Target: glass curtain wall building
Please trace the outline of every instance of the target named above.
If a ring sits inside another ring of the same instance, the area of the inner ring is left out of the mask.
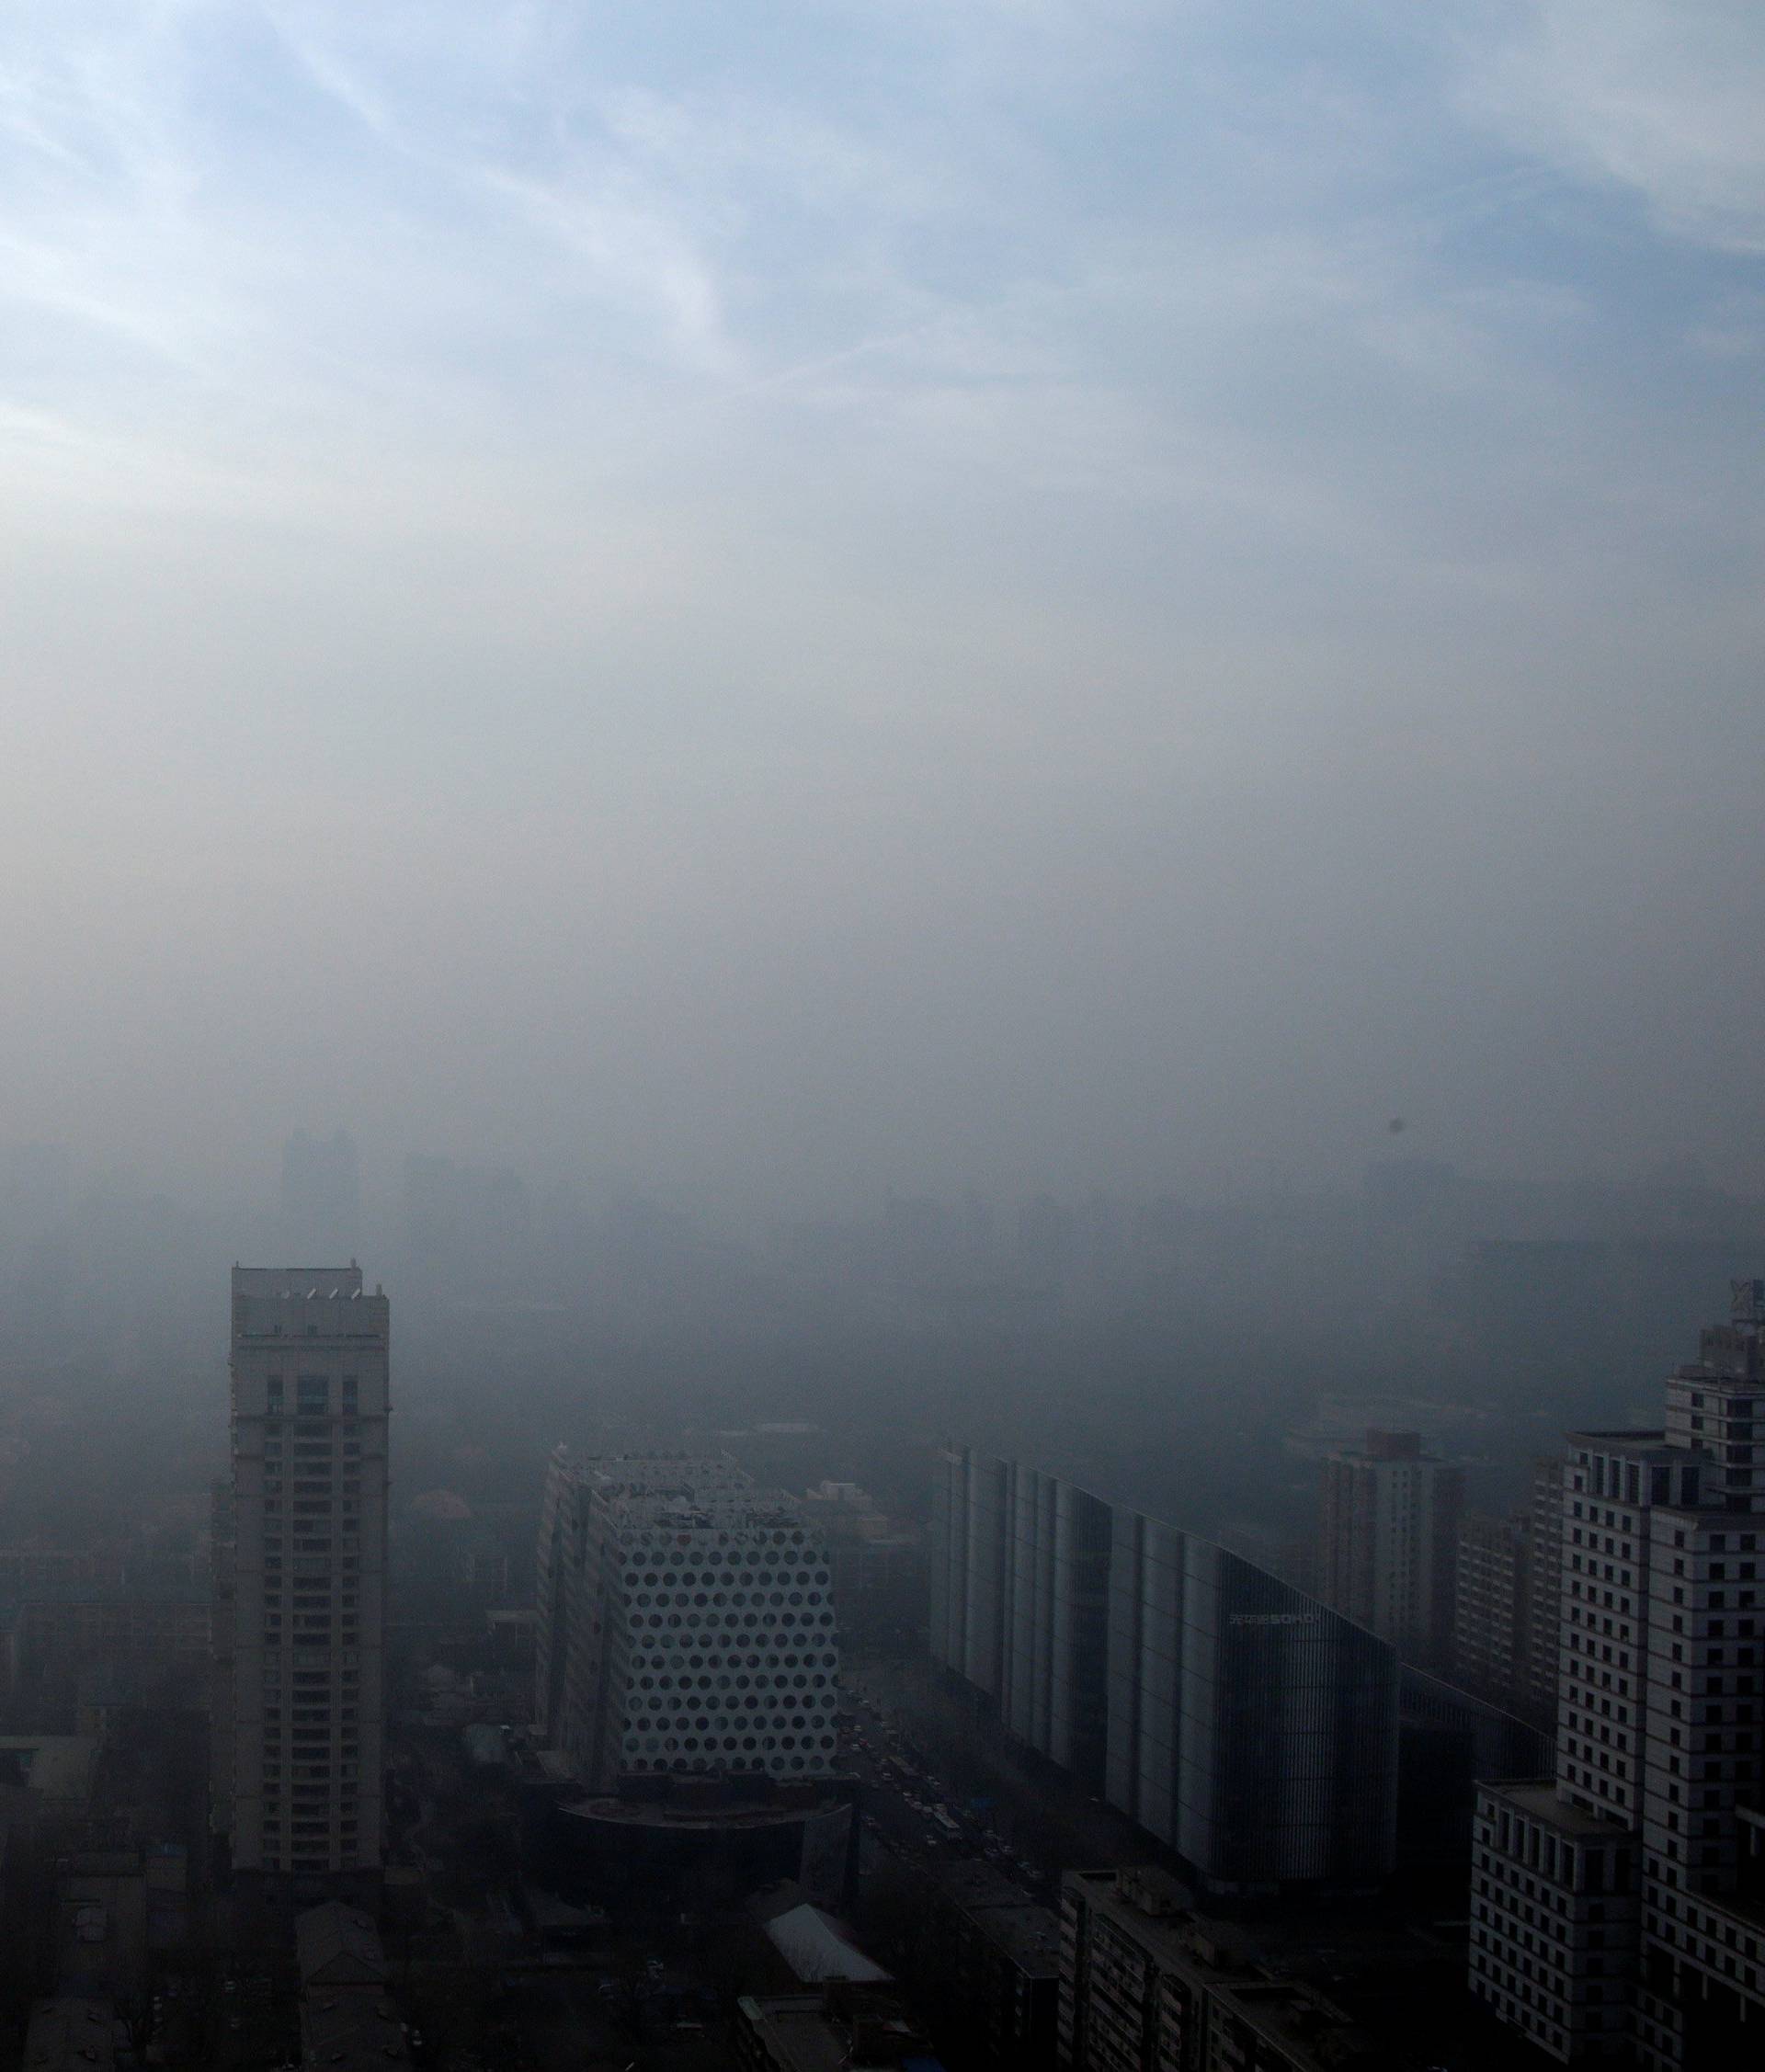
[[[962,1449],[947,1452],[941,1460],[931,1553],[933,1655],[992,1700],[1000,1722],[1014,1736],[1073,1773],[1095,1793],[1103,1790],[1107,1758],[1107,1644],[1111,1515],[1109,1506],[1052,1475]]]
[[[1395,1858],[1399,1669],[1392,1646],[1246,1561],[1205,1541],[1017,1464],[951,1446],[939,1459],[932,1553],[932,1655],[993,1701],[1000,1725],[1172,1847],[1212,1892],[1257,1894],[1298,1885],[1363,1887],[1387,1876]]]

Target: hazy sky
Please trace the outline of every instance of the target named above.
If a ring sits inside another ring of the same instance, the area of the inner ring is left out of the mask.
[[[1351,1172],[1406,1114],[1412,1147],[1482,1167],[1576,1171],[1692,1154],[1732,1182],[1757,1178],[1765,859],[1760,551],[1765,315],[1765,14],[1753,0],[822,0],[822,5],[86,0],[0,16],[1,1135],[43,1136],[184,1179],[268,1174],[286,1129],[344,1122],[387,1168],[411,1147],[756,1195]]]

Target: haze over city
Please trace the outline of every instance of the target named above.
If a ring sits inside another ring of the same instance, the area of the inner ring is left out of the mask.
[[[1765,1184],[1756,1030],[1764,1022],[1765,12],[1732,0],[86,0],[0,15],[0,2072],[1730,2072],[1765,2026]]]
[[[110,6],[17,15],[3,28],[0,484],[8,691],[0,856],[12,888],[4,1051],[8,1128],[145,1184],[246,1195],[286,1128],[348,1126],[388,1184],[414,1149],[647,1188],[693,1208],[846,1209],[888,1187],[1277,1189],[1353,1178],[1399,1116],[1418,1153],[1542,1178],[1687,1165],[1742,1185],[1759,1156],[1748,1030],[1758,1015],[1760,250],[1765,239],[1758,25],[1722,6],[1061,6],[938,7]]]

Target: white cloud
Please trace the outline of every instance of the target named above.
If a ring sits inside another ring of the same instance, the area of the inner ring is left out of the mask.
[[[1525,9],[1509,35],[1468,46],[1470,105],[1517,142],[1577,176],[1618,186],[1640,197],[1661,229],[1723,250],[1765,252],[1765,12],[1752,0],[1543,0]]]

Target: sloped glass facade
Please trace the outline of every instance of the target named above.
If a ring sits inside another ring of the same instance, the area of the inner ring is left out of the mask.
[[[1001,1724],[1175,1850],[1211,1890],[1260,1892],[1293,1885],[1355,1887],[1375,1884],[1392,1870],[1395,1847],[1398,1667],[1391,1646],[1236,1554],[1033,1470],[950,1447],[939,1459],[934,1535],[933,1656],[994,1700]]]

